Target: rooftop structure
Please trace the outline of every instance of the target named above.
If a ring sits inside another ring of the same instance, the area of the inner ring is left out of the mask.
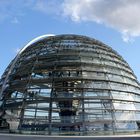
[[[114,133],[118,131],[135,131],[139,129],[140,125],[140,86],[132,70],[127,63],[118,53],[108,46],[97,40],[88,37],[77,35],[58,35],[56,36],[44,36],[38,39],[36,39],[24,47],[11,62],[2,76],[0,82],[0,129],[8,129],[14,132],[22,131],[35,132],[37,133],[42,132],[49,135],[60,134],[69,135],[67,134],[80,135],[92,135],[96,131],[101,132],[110,131]]]

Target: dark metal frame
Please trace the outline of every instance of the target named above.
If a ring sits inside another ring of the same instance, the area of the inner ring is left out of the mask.
[[[87,132],[102,131],[111,131],[114,133],[118,130],[130,130],[134,131],[138,129],[140,120],[140,87],[135,75],[127,63],[119,54],[106,45],[96,40],[84,36],[74,35],[60,35],[56,36],[43,38],[27,47],[17,55],[7,68],[2,76],[0,83],[1,113],[0,118],[2,120],[6,120],[9,125],[11,131],[21,130],[34,131],[44,131],[50,135],[54,133],[63,133],[72,132],[76,134],[78,132],[85,136]]]

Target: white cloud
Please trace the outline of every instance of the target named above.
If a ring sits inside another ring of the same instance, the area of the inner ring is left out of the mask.
[[[14,53],[18,54],[21,49],[22,48],[15,48],[14,51]]]
[[[140,15],[139,17],[140,11],[140,0],[64,0],[63,7],[63,12],[64,16],[69,16],[72,20],[77,22],[84,21],[91,21],[106,25],[115,29],[122,33],[122,37],[124,41],[128,42],[128,41],[132,40],[133,37],[140,36]]]
[[[16,17],[14,17],[11,21],[11,23],[18,24],[19,22],[18,18]]]
[[[0,0],[0,22],[3,22],[7,20],[12,22],[10,23],[17,23],[19,22],[18,17],[19,17],[23,16],[26,12],[26,10],[31,9],[31,7],[35,5],[35,1],[37,0]]]
[[[61,5],[63,1],[64,0],[58,0],[60,1],[56,0],[0,0],[0,22],[6,21],[7,20],[12,22],[10,23],[19,23],[19,17],[22,17],[27,15],[29,11],[36,11],[41,12],[46,14],[59,15],[60,15],[60,11],[62,10]]]
[[[42,12],[46,14],[50,14],[59,15],[61,10],[61,6],[62,0],[37,0],[33,8],[35,10]]]
[[[54,15],[52,17],[56,16],[61,17],[61,16],[68,17],[73,21],[76,22],[90,21],[95,22],[98,24],[102,24],[115,29],[120,32],[121,32],[122,36],[122,39],[126,42],[133,41],[134,37],[140,36],[140,15],[139,17],[140,11],[140,0],[0,0],[0,22],[4,21],[8,19],[9,20],[13,23],[18,23],[20,18],[18,17],[22,16],[26,16],[26,15],[29,10],[42,12],[42,13]]]

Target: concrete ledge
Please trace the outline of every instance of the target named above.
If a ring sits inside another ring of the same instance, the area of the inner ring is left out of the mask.
[[[0,140],[140,140],[140,135],[125,135],[109,136],[50,136],[40,135],[42,136],[38,135],[26,135],[10,134],[0,134]]]

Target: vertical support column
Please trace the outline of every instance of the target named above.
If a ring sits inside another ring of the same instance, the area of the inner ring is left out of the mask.
[[[34,123],[36,124],[36,123],[37,118],[36,120],[37,115],[38,105],[37,99],[38,101],[37,94],[39,94],[41,91],[41,89],[39,89],[39,92],[37,92],[34,94],[36,102],[35,115],[35,119]]]
[[[26,91],[25,90],[23,97],[24,95],[23,102],[21,108],[20,114],[19,118],[20,116],[19,120],[20,118],[19,123],[18,129],[21,130],[23,122],[24,116],[24,111],[26,104],[27,92],[27,88]]]
[[[107,106],[105,105],[109,106],[112,120],[111,124],[112,124],[113,135],[114,133],[115,135],[115,127],[116,129],[115,123],[116,119],[115,114],[115,109],[112,101],[113,97],[111,91],[112,88],[111,87],[110,82],[109,83],[108,81],[109,90],[110,88],[108,95],[109,99],[107,104],[103,102],[104,105]],[[100,62],[104,67],[103,66],[105,76],[108,80],[109,81],[110,81],[109,75],[108,77],[106,70],[106,66],[104,62],[104,59],[100,53],[99,56]]]
[[[83,136],[85,131],[86,131],[85,120],[85,112],[84,99],[84,91],[83,90],[85,89],[82,89],[82,94],[81,92],[82,98],[82,123],[83,131]],[[83,84],[83,79],[82,81],[82,86]]]
[[[35,67],[38,62],[38,59],[39,51],[37,55],[36,53],[36,58],[32,66],[31,67],[31,71],[29,71],[28,76],[29,77],[27,81],[27,83],[25,87],[25,89],[23,93],[24,95],[22,96],[24,96],[22,105],[21,106],[21,111],[19,117],[20,121],[19,119],[19,124],[18,129],[20,130],[23,123],[24,115],[24,113],[26,105],[26,101],[28,94],[28,90],[27,90],[30,86],[31,83],[32,73],[34,71]]]
[[[53,100],[52,100],[54,92],[54,72],[56,68],[56,67],[55,65],[54,70],[52,73],[52,88],[51,86],[52,89],[51,90],[50,97],[49,110],[48,123],[49,121],[48,134],[51,135],[52,133],[52,106]]]
[[[50,99],[49,110],[49,114],[48,118],[49,120],[48,119],[49,125],[48,130],[48,134],[51,135],[52,127],[52,102],[53,88],[53,84],[52,86],[52,90],[50,95]]]

